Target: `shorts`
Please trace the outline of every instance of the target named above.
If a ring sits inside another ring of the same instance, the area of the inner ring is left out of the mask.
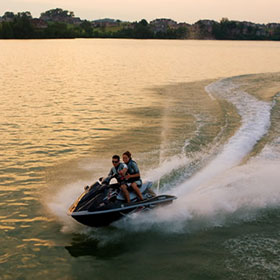
[[[125,182],[125,186],[126,185],[128,190],[131,191],[134,189],[131,187],[132,182]],[[136,183],[138,188],[141,188],[142,184],[142,181],[140,180],[135,181],[133,182]]]

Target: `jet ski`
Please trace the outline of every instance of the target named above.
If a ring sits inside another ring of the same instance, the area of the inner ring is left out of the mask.
[[[116,221],[128,215],[136,212],[150,210],[154,208],[172,203],[177,197],[170,195],[156,195],[151,188],[153,184],[152,182],[143,183],[140,189],[144,200],[139,201],[136,195],[133,191],[129,192],[131,202],[127,203],[119,187],[119,183],[111,184],[109,183],[111,178],[102,182],[102,178],[101,178],[91,186],[86,186],[84,191],[70,207],[68,211],[68,215],[72,216],[75,220],[82,224],[93,227],[100,227],[107,226]]]

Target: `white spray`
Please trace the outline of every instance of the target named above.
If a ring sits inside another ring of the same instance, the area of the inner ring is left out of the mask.
[[[126,223],[124,227],[134,230],[144,230],[155,226],[159,227],[163,230],[173,231],[184,230],[190,221],[198,220],[203,220],[202,227],[207,224],[216,225],[223,224],[225,218],[228,214],[232,214],[240,211],[244,214],[239,214],[239,219],[245,219],[253,213],[247,209],[257,209],[268,206],[274,206],[280,202],[280,194],[278,186],[280,179],[280,175],[278,171],[280,158],[272,162],[266,159],[260,158],[251,159],[246,165],[239,166],[245,156],[252,150],[254,146],[267,132],[270,125],[270,115],[272,104],[267,102],[260,101],[243,91],[239,90],[237,85],[230,79],[224,79],[210,85],[206,88],[207,92],[216,97],[225,99],[235,105],[242,119],[241,125],[238,131],[229,140],[224,146],[221,151],[206,167],[191,178],[178,186],[172,189],[172,194],[176,194],[179,198],[172,205],[144,215],[138,216]]]
[[[181,231],[192,227],[195,221],[203,227],[209,225],[222,225],[228,214],[240,212],[239,219],[245,219],[253,213],[247,209],[256,209],[268,206],[272,206],[280,202],[280,193],[278,189],[278,184],[280,177],[278,170],[280,160],[278,156],[273,162],[269,159],[260,157],[251,159],[246,165],[239,166],[245,156],[252,150],[254,146],[266,133],[270,125],[270,115],[272,104],[267,102],[260,101],[243,91],[230,79],[225,79],[211,84],[205,89],[213,97],[222,98],[232,103],[237,109],[242,119],[241,125],[237,132],[229,140],[224,146],[219,154],[205,167],[191,178],[172,189],[171,193],[177,195],[178,199],[171,206],[162,208],[143,215],[136,215],[115,224],[118,226],[130,230],[148,230],[154,227],[169,231]],[[162,157],[158,168],[152,170],[145,175],[145,179],[156,181],[172,170],[188,164],[189,160],[183,154],[168,159]],[[66,203],[61,203],[74,187],[70,186],[62,191],[50,205],[53,210],[57,207],[60,212],[66,212]],[[67,203],[72,202],[78,194],[74,193]],[[72,227],[68,225],[68,229]]]

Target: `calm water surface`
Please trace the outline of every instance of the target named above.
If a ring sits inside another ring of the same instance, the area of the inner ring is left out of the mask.
[[[279,175],[280,159],[280,112],[279,105],[280,42],[243,42],[132,40],[91,40],[52,40],[0,41],[0,128],[1,134],[0,159],[0,279],[103,279],[204,279],[280,279]],[[83,187],[108,172],[111,166],[111,155],[130,150],[140,166],[142,177],[155,182],[155,190],[177,195],[178,199],[172,206],[144,215],[133,216],[105,229],[90,229],[78,224],[66,215],[68,207],[82,191]]]

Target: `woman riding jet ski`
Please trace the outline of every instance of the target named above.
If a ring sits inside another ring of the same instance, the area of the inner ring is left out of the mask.
[[[81,223],[88,226],[97,227],[106,226],[120,219],[128,214],[135,212],[152,209],[156,207],[171,203],[177,197],[169,195],[162,195],[156,196],[154,192],[151,190],[152,182],[148,182],[143,184],[140,189],[143,198],[140,202],[135,192],[129,192],[130,200],[128,204],[120,188],[120,183],[112,184],[109,183],[112,178],[119,176],[115,174],[106,178],[105,180],[99,180],[90,187],[86,187],[84,192],[80,196],[72,205],[69,209],[68,214],[72,216],[76,220]]]

